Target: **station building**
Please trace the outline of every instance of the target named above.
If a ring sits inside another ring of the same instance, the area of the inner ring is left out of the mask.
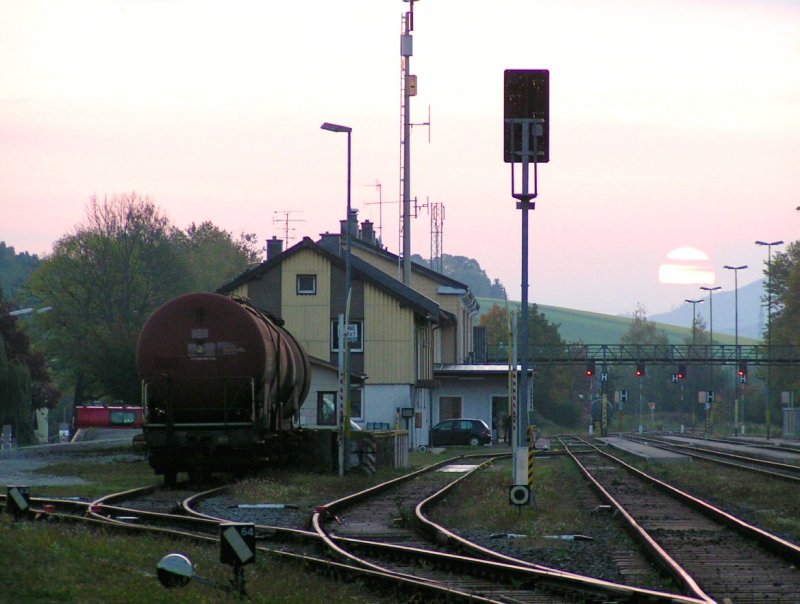
[[[400,258],[384,249],[376,239],[369,220],[359,227],[351,214],[351,280],[350,323],[351,417],[361,428],[409,429],[411,446],[428,445],[430,427],[441,420],[457,417],[475,417],[498,429],[508,405],[508,367],[475,363],[483,356],[475,351],[476,332],[473,320],[480,308],[468,286],[413,262],[410,287],[402,283]],[[346,311],[344,235],[344,220],[340,234],[323,234],[317,242],[306,238],[284,251],[280,239],[268,240],[266,260],[217,289],[219,293],[247,297],[260,308],[280,317],[312,358],[312,385],[299,417],[299,424],[312,427],[335,426],[339,353],[338,320]]]

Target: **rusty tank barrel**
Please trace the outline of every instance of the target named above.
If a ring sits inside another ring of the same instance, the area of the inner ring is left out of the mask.
[[[272,428],[277,428],[278,419],[288,420],[298,411],[309,390],[311,371],[307,355],[295,338],[281,326],[280,321],[257,309],[246,300],[213,293],[190,293],[178,297],[164,304],[154,312],[143,326],[137,348],[137,367],[142,380],[153,385],[154,407],[160,399],[167,399],[178,420],[211,421],[223,403],[226,408],[239,405],[241,413],[268,418]]]

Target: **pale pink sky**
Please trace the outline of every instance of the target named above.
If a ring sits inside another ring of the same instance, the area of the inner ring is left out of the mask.
[[[722,264],[748,264],[739,285],[758,279],[766,251],[754,245],[755,239],[793,241],[800,225],[800,46],[800,3],[789,0],[613,0],[537,1],[421,0],[416,4],[413,68],[419,82],[411,119],[423,122],[431,105],[431,143],[424,128],[415,127],[412,142],[412,195],[445,204],[444,252],[476,257],[491,277],[501,279],[514,299],[520,297],[520,216],[510,195],[510,173],[502,158],[502,81],[505,68],[548,68],[551,73],[551,163],[541,167],[537,209],[531,214],[530,299],[539,303],[627,314],[641,301],[651,313],[665,311],[700,293],[696,285],[661,285],[658,268],[673,249],[690,246],[705,252],[721,286],[733,289],[733,276]],[[19,250],[45,255],[54,241],[83,219],[88,198],[133,190],[151,197],[180,228],[206,219],[234,233],[255,231],[261,239],[283,235],[276,212],[291,211],[292,241],[337,229],[345,207],[346,137],[319,130],[324,120],[353,127],[353,206],[379,226],[377,180],[388,203],[399,196],[399,18],[409,5],[398,0],[247,2],[175,0],[0,0],[0,239]],[[424,208],[412,226],[412,251],[429,256],[430,216]],[[397,252],[398,207],[387,203],[383,210],[383,241]]]

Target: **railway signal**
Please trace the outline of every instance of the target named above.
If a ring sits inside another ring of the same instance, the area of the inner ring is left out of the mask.
[[[592,377],[595,373],[595,363],[591,362],[593,363],[588,363],[586,369],[586,376],[588,377]]]
[[[7,512],[16,518],[20,518],[30,510],[30,487],[26,485],[7,485],[6,505],[5,507]]]
[[[256,548],[255,525],[251,523],[221,523],[219,527],[220,531],[220,562],[231,565],[234,571],[234,577],[231,581],[241,597],[245,595],[245,580],[243,566],[255,562]]]
[[[515,70],[509,69],[504,71],[504,163],[516,163],[522,159],[523,140],[526,132],[529,138],[526,147],[532,151],[536,149],[535,163],[549,163],[549,70],[532,69]],[[541,123],[536,123],[532,132],[524,129],[521,120],[539,119]]]
[[[738,370],[738,381],[741,383],[747,383],[747,367],[746,363],[740,363]]]
[[[220,526],[220,562],[234,566],[234,567],[252,563],[255,561],[256,548],[255,543],[255,529],[253,524],[241,523],[222,523]]]
[[[686,365],[684,364],[680,364],[679,366],[678,364],[677,379],[680,380],[685,379],[686,375]]]
[[[636,377],[643,377],[645,374],[645,365],[642,363],[638,363],[636,367],[635,373]]]

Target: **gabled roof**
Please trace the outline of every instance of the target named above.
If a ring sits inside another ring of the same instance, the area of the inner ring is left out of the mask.
[[[446,293],[460,293],[465,294],[470,292],[468,285],[429,268],[421,264],[412,261],[411,266],[412,272],[416,272],[457,291],[445,292]],[[356,237],[351,237],[351,246],[356,247],[394,263],[398,264],[402,261],[399,256],[377,246],[366,242]],[[318,243],[322,246],[331,249],[333,252],[339,245],[338,240],[340,236],[339,234],[326,234]]]
[[[456,320],[451,314],[441,310],[438,304],[354,255],[351,255],[351,267],[353,276],[358,277],[397,299],[402,307],[410,307],[413,311],[429,320],[436,322],[443,320]],[[306,250],[314,252],[326,258],[330,262],[344,269],[346,261],[337,254],[314,242],[306,236],[302,241],[281,253],[253,268],[247,270],[217,289],[217,293],[228,294],[237,288],[251,281],[258,279],[267,272],[276,267],[288,258]]]

